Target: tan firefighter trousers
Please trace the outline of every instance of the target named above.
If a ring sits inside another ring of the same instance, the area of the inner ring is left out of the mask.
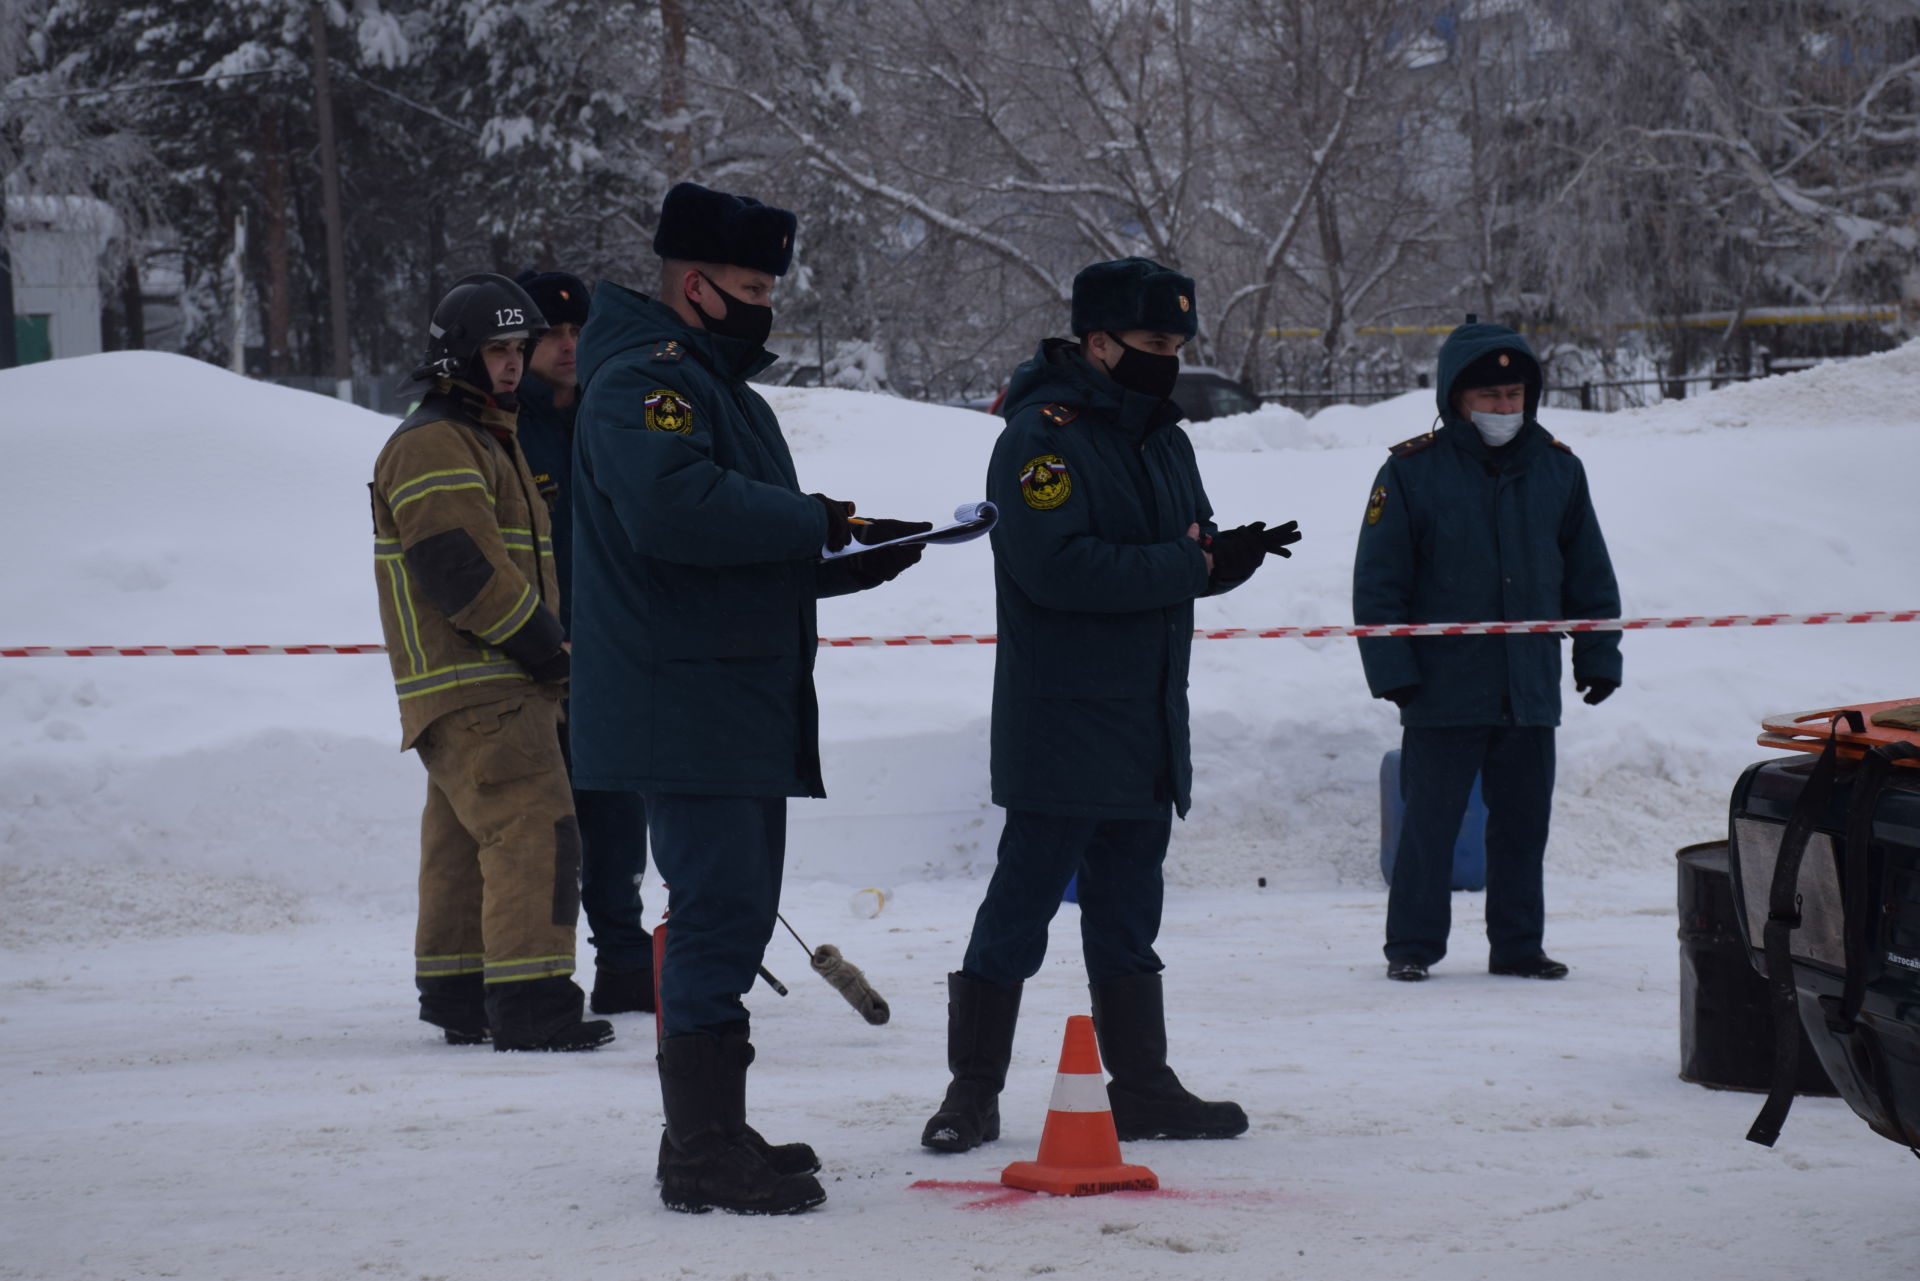
[[[430,780],[422,822],[416,976],[429,985],[479,973],[488,985],[571,975],[573,970],[582,847],[558,736],[559,694],[540,686],[496,701],[448,712],[430,723],[415,745]]]

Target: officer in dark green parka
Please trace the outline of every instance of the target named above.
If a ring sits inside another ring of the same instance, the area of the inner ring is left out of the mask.
[[[1229,591],[1252,575],[1270,549],[1284,556],[1298,533],[1258,523],[1219,533],[1172,392],[1182,345],[1196,333],[1194,282],[1143,258],[1089,266],[1073,282],[1073,342],[1049,339],[1012,377],[986,487],[1001,516],[993,532],[998,630],[992,736],[993,800],[1007,809],[994,875],[975,921],[962,970],[949,976],[949,1089],[921,1139],[936,1151],[964,1151],[998,1137],[998,1108],[1024,983],[1043,962],[1047,929],[1069,881],[1077,874],[1084,950],[1111,1105],[1120,1137],[1231,1137],[1248,1124],[1238,1105],[1197,1100],[1168,1066],[1157,937],[1171,815],[1187,813],[1190,789],[1187,682],[1195,597]]]
[[[1470,318],[1442,344],[1435,379],[1441,427],[1395,446],[1370,491],[1355,560],[1353,596],[1356,623],[1511,621],[1619,616],[1619,592],[1580,461],[1536,421],[1543,382],[1534,352],[1515,330]],[[1554,773],[1554,729],[1560,721],[1560,636],[1542,635],[1362,639],[1360,652],[1370,690],[1402,709],[1401,785],[1407,808],[1393,869],[1385,947],[1390,977],[1417,982],[1447,952],[1452,851],[1476,773],[1488,808],[1486,922],[1493,973],[1548,979],[1564,978],[1568,967],[1545,955],[1542,874]],[[1623,675],[1619,632],[1587,633],[1572,638],[1575,685],[1595,705],[1617,688]]]
[[[659,979],[663,1034],[658,1061],[666,1124],[658,1158],[662,1201],[675,1210],[790,1214],[823,1201],[813,1150],[805,1144],[769,1145],[745,1121],[745,1073],[754,1056],[742,995],[753,983],[775,921],[783,869],[787,797],[823,795],[812,672],[817,646],[815,600],[891,580],[920,557],[917,545],[822,561],[822,552],[848,546],[852,505],[803,493],[773,410],[745,381],[775,360],[766,350],[774,283],[790,266],[796,221],[790,212],[684,182],[665,198],[653,249],[664,261],[658,299],[601,282],[578,354],[583,397],[576,433],[573,736],[576,786],[643,792],[656,863],[671,892],[671,923]],[[858,541],[877,543],[927,524],[875,520],[859,527]]]

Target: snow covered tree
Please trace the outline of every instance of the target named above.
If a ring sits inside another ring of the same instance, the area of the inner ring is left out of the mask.
[[[107,345],[137,344],[140,316],[140,259],[146,232],[160,215],[153,193],[159,176],[153,153],[125,96],[93,91],[48,36],[48,24],[60,6],[52,0],[0,0],[0,198],[95,198],[113,210],[117,226],[101,268],[110,281]],[[6,218],[0,215],[0,242],[6,235]]]

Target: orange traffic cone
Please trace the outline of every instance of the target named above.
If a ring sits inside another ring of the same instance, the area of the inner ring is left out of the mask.
[[[1105,1087],[1092,1018],[1077,1014],[1067,1020],[1060,1063],[1037,1160],[1012,1163],[1002,1171],[1001,1182],[1008,1187],[1068,1196],[1083,1196],[1130,1190],[1157,1190],[1157,1176],[1144,1166],[1123,1164]]]

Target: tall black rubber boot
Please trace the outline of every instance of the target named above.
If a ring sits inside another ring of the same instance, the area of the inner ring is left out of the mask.
[[[721,1036],[721,1053],[729,1069],[724,1078],[731,1091],[727,1104],[726,1124],[729,1135],[739,1137],[756,1149],[773,1169],[782,1174],[812,1174],[822,1168],[814,1148],[803,1142],[771,1144],[746,1121],[746,1076],[756,1056],[746,1027],[741,1024],[737,1030],[730,1029]]]
[[[665,1119],[665,1140],[659,1174],[661,1201],[670,1209],[697,1214],[717,1208],[731,1213],[776,1215],[801,1212],[823,1203],[826,1194],[810,1173],[780,1173],[742,1136],[728,1134],[728,1118],[735,1098],[744,1098],[744,1065],[737,1055],[729,1056],[718,1039],[699,1033],[665,1039],[657,1055]]]
[[[1110,1076],[1108,1095],[1118,1137],[1123,1141],[1150,1139],[1211,1139],[1236,1137],[1248,1128],[1248,1119],[1238,1103],[1203,1101],[1186,1090],[1168,1064],[1162,985],[1159,974],[1138,974],[1090,985],[1094,1021],[1103,1063]]]
[[[948,1059],[952,1078],[940,1108],[924,1127],[921,1144],[939,1152],[964,1152],[1000,1137],[999,1099],[1010,1061],[1023,987],[1004,989],[955,971],[949,975]]]
[[[810,1174],[819,1171],[821,1164],[815,1150],[805,1143],[771,1144],[746,1121],[745,1085],[747,1070],[754,1061],[755,1055],[746,1024],[737,1024],[724,1031],[720,1038],[720,1053],[729,1070],[723,1079],[729,1093],[723,1101],[725,1133],[731,1138],[739,1139],[757,1151],[773,1170],[781,1174]],[[656,1176],[663,1180],[672,1155],[669,1141],[663,1130]]]

